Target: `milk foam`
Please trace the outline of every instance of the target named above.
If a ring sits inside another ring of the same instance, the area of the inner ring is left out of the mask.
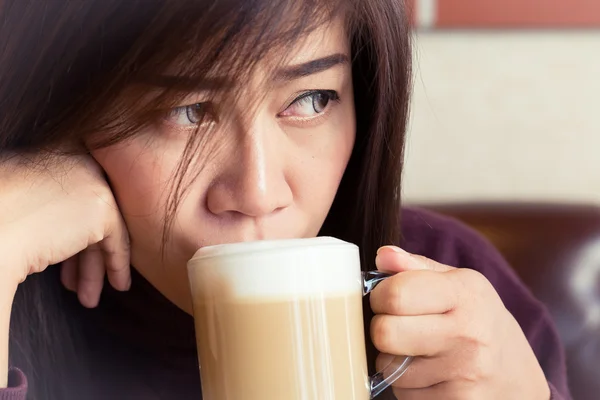
[[[199,250],[188,263],[188,271],[192,287],[205,292],[213,292],[207,296],[225,296],[251,300],[267,300],[288,299],[296,297],[331,296],[362,293],[362,285],[358,247],[338,239],[326,237],[307,239],[292,239],[271,241],[249,242],[205,247]],[[226,293],[216,293],[226,287]]]

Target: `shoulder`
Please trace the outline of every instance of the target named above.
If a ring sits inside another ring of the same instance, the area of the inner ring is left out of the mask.
[[[476,270],[483,274],[501,293],[512,288],[523,289],[523,285],[518,277],[499,252],[489,241],[476,231],[455,219],[420,208],[407,207],[402,210],[401,230],[402,234],[401,246],[409,252],[421,255],[447,265],[460,268],[468,268]]]
[[[438,214],[421,208],[406,207],[402,209],[401,220],[402,245],[407,251],[434,259],[439,262],[451,265],[461,262],[470,264],[478,259],[483,259],[487,261],[505,262],[490,242],[474,230],[456,219]],[[452,265],[456,267],[470,267],[470,265]]]

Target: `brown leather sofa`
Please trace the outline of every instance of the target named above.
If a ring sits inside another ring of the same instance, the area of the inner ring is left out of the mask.
[[[566,350],[569,381],[574,400],[600,400],[600,207],[581,205],[501,203],[485,204],[448,204],[425,207],[461,220],[488,238],[501,252],[537,297],[547,305],[557,326]]]

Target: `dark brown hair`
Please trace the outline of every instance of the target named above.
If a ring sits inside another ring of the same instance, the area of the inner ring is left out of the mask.
[[[383,244],[399,243],[399,198],[405,133],[411,83],[410,30],[401,0],[107,0],[68,1],[0,0],[0,151],[40,152],[69,143],[84,151],[125,140],[153,119],[155,111],[174,105],[178,97],[218,65],[220,73],[232,77],[248,72],[271,51],[284,48],[340,12],[346,17],[352,48],[357,128],[356,145],[334,202],[321,233],[359,244],[365,269],[372,269],[377,248]],[[29,374],[31,399],[56,399],[85,398],[77,394],[78,388],[85,387],[85,342],[78,336],[76,318],[61,303],[60,286],[43,278],[44,274],[30,277],[19,288],[12,312],[10,360]],[[138,101],[147,89],[144,82],[167,70],[174,79],[165,83],[165,91],[148,102]],[[184,180],[177,180],[170,208],[176,208]],[[66,360],[82,359],[82,366],[65,365]],[[179,171],[183,176],[189,160],[183,159]],[[199,144],[189,143],[187,158]]]

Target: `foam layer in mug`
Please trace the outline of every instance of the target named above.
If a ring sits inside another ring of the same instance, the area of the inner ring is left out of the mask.
[[[344,295],[361,292],[362,287],[358,247],[338,239],[325,237],[307,239],[294,239],[240,243],[205,247],[199,250],[187,264],[192,287],[207,292],[213,292],[208,296],[233,297],[248,300],[256,299],[274,301],[296,297]]]

